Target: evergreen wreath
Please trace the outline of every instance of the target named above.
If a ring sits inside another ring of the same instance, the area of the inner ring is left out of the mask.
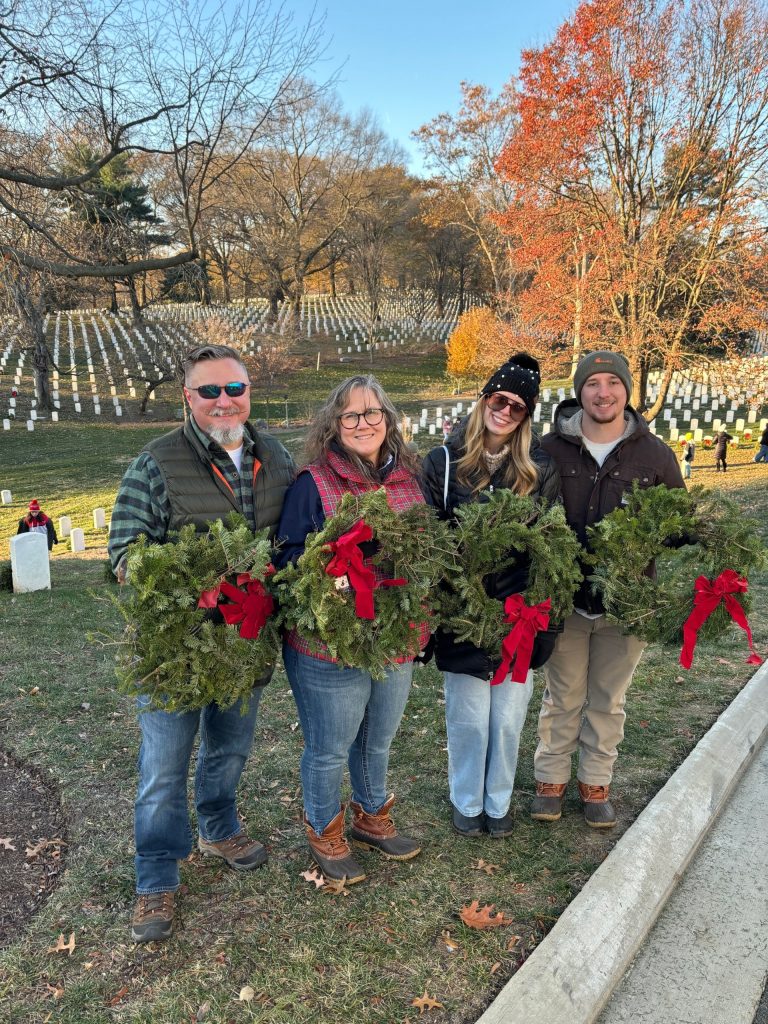
[[[739,505],[722,493],[695,487],[689,491],[659,486],[641,489],[636,480],[622,507],[616,509],[588,530],[593,571],[588,578],[601,597],[608,616],[635,636],[648,642],[679,643],[682,629],[694,606],[694,584],[700,575],[714,581],[725,570],[732,570],[742,578],[766,565],[765,550],[759,536],[759,522],[745,517]],[[698,638],[714,639],[722,635],[733,621],[723,602],[706,618]],[[752,603],[748,591],[733,595],[746,615]],[[657,559],[657,580],[646,575],[647,566]]]
[[[376,678],[382,678],[386,668],[397,660],[418,655],[415,627],[423,621],[434,627],[436,583],[452,566],[455,555],[449,528],[437,519],[434,511],[420,502],[403,511],[393,511],[387,503],[385,486],[361,495],[344,494],[334,515],[328,518],[320,531],[307,535],[304,552],[294,564],[289,564],[275,576],[281,608],[281,624],[294,629],[315,649],[324,643],[332,657],[344,665],[363,669]],[[366,544],[367,526],[376,550],[370,562],[386,574],[386,583],[377,585],[372,593],[372,618],[359,617],[361,596],[350,579],[332,575],[334,553],[330,546],[352,530]]]
[[[215,701],[223,709],[250,695],[255,682],[271,674],[277,659],[280,641],[268,579],[274,571],[271,562],[271,544],[266,530],[254,534],[243,517],[232,513],[225,524],[219,519],[210,524],[206,533],[197,533],[194,524],[186,525],[165,544],[150,543],[144,535],[128,548],[128,584],[114,601],[127,622],[118,653],[117,675],[122,689],[134,696],[150,696],[152,708],[168,711],[195,710]]]
[[[550,622],[560,622],[573,611],[573,596],[582,580],[579,559],[583,552],[575,536],[567,524],[562,505],[546,505],[532,496],[521,496],[505,488],[489,492],[487,500],[465,503],[456,509],[457,526],[454,532],[458,553],[459,570],[446,578],[447,589],[442,601],[442,624],[460,641],[468,640],[481,649],[491,652],[499,651],[510,629],[505,617],[504,602],[487,594],[483,582],[486,576],[513,565],[524,557],[530,560],[528,584],[523,593],[526,604],[531,606],[550,599]]]

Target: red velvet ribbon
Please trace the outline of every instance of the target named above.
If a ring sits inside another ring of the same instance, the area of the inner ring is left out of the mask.
[[[762,660],[754,650],[751,631],[745,612],[734,596],[738,593],[746,593],[748,588],[747,580],[732,569],[726,569],[712,582],[702,575],[696,579],[694,587],[694,603],[693,608],[683,627],[683,645],[680,655],[680,664],[687,669],[691,668],[699,630],[722,600],[733,621],[746,632],[751,655],[745,660],[751,664],[762,664]]]
[[[538,632],[548,628],[551,603],[549,598],[539,604],[528,606],[521,594],[514,594],[506,599],[504,607],[505,615],[504,622],[514,625],[502,642],[502,662],[491,680],[491,685],[500,684],[509,672],[514,660],[512,671],[512,682],[525,683],[529,671],[535,637]]]
[[[274,610],[274,600],[266,591],[261,581],[252,578],[248,572],[237,575],[236,586],[223,580],[215,587],[202,592],[198,601],[198,608],[211,608],[218,607],[226,623],[231,625],[241,623],[239,633],[243,639],[257,639],[261,630]],[[227,596],[231,603],[218,604],[219,595]]]
[[[404,579],[396,579],[382,580],[377,583],[373,570],[365,564],[360,544],[373,538],[372,529],[361,519],[349,531],[327,546],[333,554],[325,570],[327,574],[338,578],[347,576],[355,592],[355,611],[358,618],[370,620],[375,619],[373,590],[383,586],[403,586],[408,582]]]

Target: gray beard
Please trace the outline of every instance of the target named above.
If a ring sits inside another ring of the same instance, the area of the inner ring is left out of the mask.
[[[242,422],[233,427],[215,426],[210,426],[207,432],[209,437],[221,446],[232,445],[238,445],[243,441],[244,429]]]

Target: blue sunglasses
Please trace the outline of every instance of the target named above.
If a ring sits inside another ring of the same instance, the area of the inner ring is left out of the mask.
[[[211,384],[200,386],[196,388],[188,388],[188,390],[194,390],[198,392],[199,397],[209,400],[217,399],[223,390],[227,396],[232,398],[241,397],[250,385],[242,382],[233,382],[222,386]]]

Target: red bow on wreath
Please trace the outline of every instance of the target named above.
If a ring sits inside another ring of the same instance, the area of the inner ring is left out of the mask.
[[[262,582],[251,577],[249,573],[241,573],[236,578],[237,587],[223,580],[215,587],[201,593],[197,607],[202,608],[218,608],[227,624],[241,623],[239,633],[243,639],[257,639],[261,630],[274,610],[274,600],[266,591]],[[221,594],[229,598],[231,603],[217,604]],[[245,590],[240,588],[245,584]]]
[[[360,544],[373,538],[372,529],[361,519],[346,533],[327,545],[333,555],[325,570],[328,575],[339,578],[347,576],[355,592],[355,613],[358,618],[370,620],[375,618],[373,593],[376,588],[384,586],[403,586],[408,582],[404,579],[396,579],[382,580],[377,583],[373,570],[365,564]]]
[[[504,607],[505,615],[504,622],[514,625],[502,642],[502,662],[491,680],[491,685],[500,684],[509,672],[513,661],[512,682],[525,683],[530,665],[535,637],[538,632],[548,628],[551,603],[549,598],[539,604],[528,606],[521,594],[514,594],[507,598]]]
[[[734,594],[747,592],[748,586],[746,578],[740,577],[735,570],[725,569],[712,583],[703,575],[696,579],[694,587],[694,600],[693,609],[683,627],[683,645],[680,655],[680,664],[687,669],[691,667],[699,630],[722,600],[733,621],[746,632],[751,655],[745,660],[751,664],[762,664],[762,660],[754,650],[751,631],[744,610],[735,598]]]

